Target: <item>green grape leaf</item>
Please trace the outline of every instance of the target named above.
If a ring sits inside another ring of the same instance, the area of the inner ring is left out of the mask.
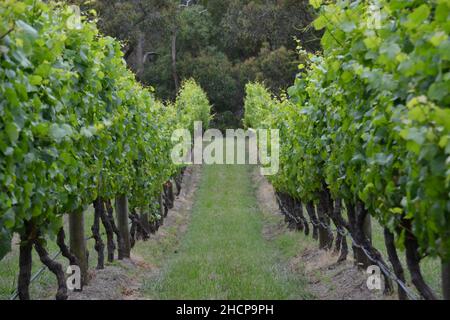
[[[24,31],[24,32],[29,38],[34,40],[35,39],[38,37],[38,33],[37,30],[25,22],[21,20],[17,20],[16,23],[20,30]]]
[[[72,134],[72,130],[70,126],[66,124],[60,125],[56,124],[52,124],[50,127],[49,133],[51,138],[53,139],[58,143],[62,141],[63,139]]]
[[[7,134],[11,142],[14,143],[18,140],[19,134],[19,127],[13,122],[8,122],[5,126],[5,131]]]
[[[409,14],[407,18],[406,27],[410,29],[416,28],[422,24],[428,17],[430,14],[430,9],[428,5],[427,4],[423,4],[417,8],[411,13]]]
[[[318,9],[322,4],[322,0],[309,0],[310,5],[312,6],[316,9]]]

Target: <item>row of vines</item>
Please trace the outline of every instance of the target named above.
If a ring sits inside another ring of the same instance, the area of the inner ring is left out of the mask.
[[[384,228],[385,242],[389,260],[399,284],[405,282],[405,273],[398,251],[404,251],[411,281],[424,299],[434,299],[438,296],[423,279],[420,266],[420,260],[428,255],[442,260],[442,282],[444,298],[450,299],[450,108],[450,4],[449,0],[333,1],[323,5],[321,0],[310,0],[311,4],[318,10],[318,16],[312,25],[323,32],[321,53],[309,54],[299,49],[304,59],[294,85],[288,91],[288,97],[274,98],[261,84],[248,84],[246,88],[245,124],[250,127],[276,128],[280,130],[280,172],[270,178],[278,194],[279,200],[283,207],[295,217],[299,227],[309,233],[308,221],[313,223],[313,236],[319,238],[321,248],[332,248],[333,239],[341,261],[346,259],[348,251],[345,233],[351,234],[354,256],[357,263],[364,266],[376,263],[388,267],[380,253],[371,243],[369,218],[373,216]],[[398,294],[401,299],[408,298],[404,287],[399,285]],[[390,278],[386,277],[386,291],[392,290]]]
[[[107,239],[107,259],[112,262],[117,247],[119,260],[130,256],[130,249],[136,238],[148,238],[149,233],[156,230],[173,198],[172,181],[179,184],[182,168],[173,164],[170,157],[172,145],[171,134],[175,128],[191,128],[194,120],[202,120],[206,128],[210,118],[210,105],[204,92],[192,79],[184,83],[175,102],[164,104],[155,100],[151,88],[142,87],[127,68],[122,56],[120,42],[100,34],[94,21],[78,18],[72,8],[62,4],[48,3],[38,0],[5,0],[0,3],[0,259],[10,251],[13,235],[20,234],[20,272],[18,282],[18,294],[21,299],[29,299],[32,251],[36,250],[41,260],[58,278],[57,299],[67,299],[66,278],[59,263],[50,259],[46,247],[47,241],[56,240],[64,257],[81,269],[83,285],[89,282],[83,216],[89,206],[94,205],[95,216],[92,231],[98,253],[98,268],[104,268],[103,245],[100,223],[104,226]],[[70,249],[65,243],[65,230],[68,225],[70,236]]]

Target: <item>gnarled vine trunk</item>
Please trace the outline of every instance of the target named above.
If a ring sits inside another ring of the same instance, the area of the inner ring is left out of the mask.
[[[328,250],[332,248],[333,240],[333,234],[329,228],[330,224],[329,214],[332,214],[328,211],[330,210],[329,200],[326,191],[321,191],[319,195],[319,201],[317,207],[317,213],[318,219],[320,223],[319,228],[319,248]]]
[[[389,259],[393,267],[396,276],[401,282],[405,283],[404,271],[399,258],[396,250],[395,243],[394,234],[388,229],[384,227],[384,235],[385,243]],[[398,294],[399,300],[407,300],[407,294],[399,283],[398,288]]]
[[[299,219],[299,224],[298,222],[297,227],[299,230],[303,230],[305,235],[309,235],[309,225],[306,219],[305,218],[303,210],[303,206],[301,201],[297,199],[294,199],[294,210],[295,214]]]
[[[174,179],[176,187],[177,191],[176,189],[176,194],[174,195],[179,196],[181,192],[181,187],[183,174],[181,173],[180,173],[178,174],[174,177]]]
[[[121,260],[124,258],[123,244],[123,240],[115,222],[114,215],[114,210],[110,199],[105,200],[105,204],[108,214],[108,220],[111,226],[111,228],[116,236],[118,245],[118,259]]]
[[[168,209],[172,209],[174,205],[175,196],[174,195],[172,182],[170,180],[166,182],[163,187],[164,191],[164,195],[165,201],[167,205]]]
[[[349,230],[351,234],[355,239],[355,241],[358,241],[357,237],[357,233],[356,218],[355,206],[353,202],[349,201],[345,201],[347,212],[349,224],[348,223]],[[352,247],[354,259],[356,265],[359,265],[360,261],[359,260],[364,253],[363,253],[361,248],[358,248],[352,241]]]
[[[144,241],[150,238],[150,225],[149,220],[148,213],[143,210],[145,209],[142,209],[139,217],[143,230],[143,239]]]
[[[104,268],[104,244],[100,232],[100,221],[102,213],[101,211],[105,211],[104,210],[102,199],[98,198],[93,202],[94,210],[94,222],[91,228],[92,234],[95,241],[95,245],[94,248],[97,252],[98,256],[96,269],[100,270]]]
[[[57,235],[57,244],[60,250],[62,255],[69,261],[70,265],[75,265],[79,266],[79,263],[75,255],[71,252],[69,248],[65,243],[65,232],[63,227],[61,227]]]
[[[433,291],[426,283],[423,278],[421,271],[420,264],[421,257],[419,256],[417,239],[411,231],[411,221],[408,219],[403,219],[403,226],[405,229],[405,246],[407,265],[411,275],[411,280],[419,292],[425,299],[430,300],[437,300],[437,296]]]
[[[111,220],[107,214],[105,206],[106,206],[105,202],[103,199],[99,198],[99,204],[98,202],[100,216],[103,226],[104,226],[107,239],[107,256],[108,262],[113,262],[115,249],[116,247],[114,241],[114,233],[112,223],[114,223],[114,221],[113,220],[111,224]]]
[[[355,230],[356,234],[356,241],[360,244],[366,247],[370,245],[372,236],[371,235],[371,225],[370,216],[367,210],[364,206],[363,202],[358,200],[356,203],[356,225]],[[360,267],[364,269],[373,264],[367,256],[361,249],[356,252],[358,253],[357,260]]]
[[[318,240],[319,235],[318,237],[319,223],[316,214],[316,212],[314,204],[312,201],[308,201],[306,204],[306,209],[311,222],[312,223],[313,233],[312,232],[313,239]]]
[[[51,259],[48,255],[48,253],[45,248],[39,241],[37,238],[34,242],[34,246],[39,256],[42,263],[53,273],[54,273],[57,279],[58,288],[56,296],[56,300],[65,300],[68,298],[67,291],[66,281],[64,272],[61,264]]]
[[[164,203],[163,194],[161,193],[158,198],[159,203],[159,207],[160,213],[159,211],[160,217],[160,218],[158,222],[158,228],[163,225],[164,221],[164,217],[165,218],[167,214],[166,211],[167,209]]]
[[[342,214],[342,200],[339,198],[334,201],[332,219],[338,231],[337,233],[336,240],[335,252],[337,253],[341,252],[337,262],[341,262],[346,260],[348,253],[348,247],[346,238],[344,235],[347,228],[348,230],[348,223],[343,219]]]

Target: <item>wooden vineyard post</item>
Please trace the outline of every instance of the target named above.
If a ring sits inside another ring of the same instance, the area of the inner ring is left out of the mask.
[[[77,259],[79,264],[81,275],[81,286],[88,284],[89,279],[88,276],[88,262],[87,255],[86,242],[84,230],[84,213],[81,209],[80,211],[69,214],[69,223],[70,245],[70,249]]]
[[[18,295],[21,300],[30,300],[30,295],[29,288],[31,276],[32,268],[32,241],[31,237],[32,229],[32,224],[29,222],[25,222],[25,233],[21,235],[21,239],[19,253],[19,266],[18,289]]]
[[[362,226],[363,224],[362,232],[363,230],[363,236],[368,240],[369,244],[372,244],[372,232],[371,221],[371,217],[368,213],[365,217]],[[370,265],[374,264],[367,256],[364,252],[361,252],[361,257],[360,261],[363,265],[364,270],[365,269]]]
[[[130,258],[131,245],[130,240],[129,222],[128,211],[128,200],[126,195],[118,195],[115,202],[116,208],[116,212],[117,224],[119,232],[121,236],[122,242],[122,252],[124,258]]]

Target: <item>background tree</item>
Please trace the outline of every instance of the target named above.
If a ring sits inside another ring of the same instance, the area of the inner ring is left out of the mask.
[[[174,100],[180,81],[193,77],[206,91],[216,114],[216,125],[220,125],[217,120],[226,121],[223,125],[239,125],[243,107],[244,86],[246,82],[258,80],[274,91],[284,90],[294,81],[298,59],[296,51],[297,39],[302,47],[310,51],[319,50],[318,36],[308,27],[313,17],[307,0],[165,0],[131,0],[123,1],[99,0],[85,3],[81,0],[75,0],[86,13],[92,8],[96,10],[101,30],[106,34],[113,36],[124,42],[124,56],[129,66],[136,74],[138,79],[145,84],[153,86],[158,97],[164,100]]]

